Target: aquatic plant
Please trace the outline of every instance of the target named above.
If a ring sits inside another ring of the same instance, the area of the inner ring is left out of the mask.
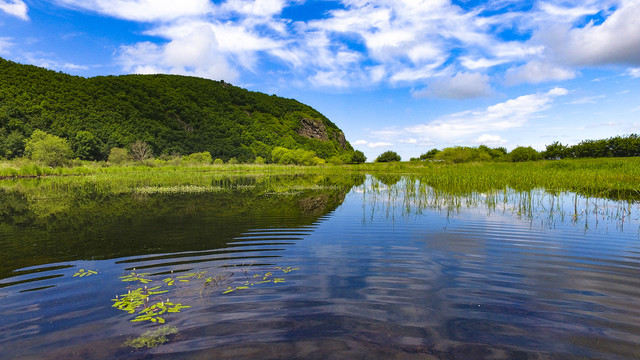
[[[80,269],[72,276],[75,277],[84,277],[92,275],[98,274],[98,272],[93,270],[90,270]]]
[[[131,347],[136,349],[147,348],[153,348],[163,344],[169,341],[168,336],[178,334],[178,329],[174,326],[167,325],[162,327],[144,332],[142,335],[136,338],[129,338],[124,342],[123,347]]]

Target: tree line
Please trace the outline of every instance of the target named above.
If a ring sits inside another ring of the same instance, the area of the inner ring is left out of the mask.
[[[530,146],[518,146],[510,152],[503,147],[490,148],[484,145],[476,147],[465,147],[461,146],[449,147],[440,150],[435,148],[424,153],[418,158],[411,158],[410,161],[444,161],[454,163],[493,161],[513,162],[532,161],[544,159],[551,160],[569,158],[623,157],[635,157],[640,156],[640,137],[637,133],[624,136],[617,136],[606,139],[594,140],[584,140],[573,146],[564,145],[557,141],[545,146],[545,150],[539,152]],[[384,162],[401,161],[400,156],[395,152],[390,150],[383,153],[376,158],[375,162]]]

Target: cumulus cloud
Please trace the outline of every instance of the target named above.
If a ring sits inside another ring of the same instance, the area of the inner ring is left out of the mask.
[[[28,8],[25,2],[21,0],[0,0],[0,10],[10,15],[15,16],[19,18],[24,20],[28,20]]]
[[[576,75],[574,70],[555,65],[550,63],[537,60],[533,60],[527,64],[507,70],[505,77],[505,82],[509,85],[513,85],[523,83],[530,83],[535,84],[543,82],[565,80],[574,78]]]
[[[568,25],[556,25],[545,31],[541,31],[540,37],[560,59],[569,64],[580,65],[627,64],[640,65],[640,10],[640,2],[636,0],[622,0],[616,10],[611,14],[600,24],[592,22],[583,27],[572,27]],[[583,12],[587,14],[596,14],[599,10],[594,9]]]
[[[149,42],[145,42],[130,46],[126,46],[121,49],[120,62],[127,71],[144,74],[155,73],[165,73],[196,76],[214,79],[221,79],[234,82],[239,72],[230,66],[223,53],[219,49],[216,36],[212,29],[206,26],[200,26],[164,45],[159,45]]]
[[[461,72],[450,78],[443,78],[435,80],[425,89],[412,92],[414,98],[430,97],[459,99],[463,99],[479,97],[490,95],[492,92],[488,76],[477,73],[465,73]]]
[[[555,97],[568,94],[568,90],[561,88],[555,88],[544,93],[525,95],[505,102],[490,106],[483,110],[467,111],[446,116],[429,123],[406,128],[405,132],[411,136],[428,138],[451,139],[478,134],[484,134],[487,130],[496,131],[502,131],[524,126],[530,119],[549,107]]]

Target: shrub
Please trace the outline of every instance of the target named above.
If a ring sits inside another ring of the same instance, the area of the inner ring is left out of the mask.
[[[234,157],[230,158],[232,159],[229,159],[228,164],[238,164],[238,160]]]
[[[207,151],[203,152],[195,153],[185,156],[182,157],[182,161],[189,164],[211,164],[213,161],[211,154]]]
[[[390,150],[381,154],[376,158],[375,162],[392,162],[401,161],[401,157],[395,152]]]
[[[519,146],[511,151],[509,154],[509,161],[514,162],[531,161],[540,159],[540,154],[536,150],[529,146],[525,147]]]
[[[477,161],[486,161],[491,160],[492,156],[478,148],[457,146],[453,147],[446,148],[436,154],[434,158],[437,160],[441,160],[449,162],[458,163],[463,163]]]
[[[254,164],[265,164],[265,162],[266,162],[264,158],[260,156],[257,156],[254,161]]]
[[[127,149],[115,147],[110,150],[110,153],[108,157],[108,162],[115,164],[121,164],[129,160],[130,160],[129,153]]]
[[[213,163],[215,165],[220,165],[224,164],[224,161],[222,159],[218,158],[216,158]]]
[[[31,159],[53,167],[66,164],[72,155],[72,150],[67,140],[40,130],[35,130],[29,139],[26,140],[25,151]]]

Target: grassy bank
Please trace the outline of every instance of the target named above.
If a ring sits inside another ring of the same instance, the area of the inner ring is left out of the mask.
[[[367,173],[392,179],[402,176],[416,177],[431,187],[459,193],[481,192],[509,187],[518,190],[526,190],[543,187],[549,191],[570,191],[592,196],[625,199],[640,199],[640,158],[597,158],[510,163],[478,163],[450,164],[434,162],[411,162],[371,163],[356,165],[337,165],[307,166],[246,164],[203,165],[193,166],[165,164],[151,161],[145,164],[136,163],[114,166],[101,162],[74,162],[71,166],[54,168],[43,166],[24,160],[0,163],[0,177],[6,180],[20,178],[52,176],[64,178],[70,176],[77,179],[61,180],[55,183],[82,182],[91,178],[91,182],[112,183],[115,188],[120,188],[119,184],[129,184],[128,188],[132,187],[165,185],[170,186],[185,186],[189,185],[208,186],[227,176],[294,174],[338,175]]]

